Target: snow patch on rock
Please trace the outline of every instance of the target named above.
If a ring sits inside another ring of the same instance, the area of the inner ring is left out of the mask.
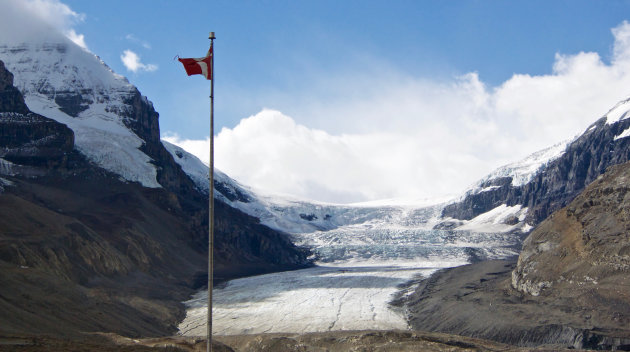
[[[209,193],[209,168],[200,160],[195,156],[181,148],[162,139],[162,143],[166,149],[173,157],[176,163],[180,165],[182,169],[191,179],[194,182],[198,189],[207,194]]]
[[[512,177],[512,186],[516,187],[524,185],[531,181],[538,172],[541,169],[564,154],[566,147],[576,138],[571,138],[547,148],[536,152],[517,162],[509,164],[499,168],[477,182],[465,193],[470,193],[475,194],[491,190],[491,187],[481,187],[482,184],[486,183],[490,180],[505,177]]]
[[[499,206],[470,220],[462,220],[463,225],[454,228],[457,230],[471,231],[485,233],[504,233],[518,230],[526,232],[531,229],[531,226],[527,226],[523,222],[526,216],[528,208],[521,205],[507,206],[505,203]]]
[[[627,128],[618,135],[614,137],[614,139],[615,141],[620,139],[625,138],[630,136],[630,128]]]
[[[91,106],[76,118],[71,117],[60,110],[57,104],[42,95],[36,94],[28,94],[25,100],[27,105],[31,111],[55,120],[68,126],[75,133],[75,148],[90,160],[104,169],[119,175],[124,180],[132,182],[138,182],[146,187],[153,188],[162,187],[157,181],[157,170],[152,163],[152,159],[139,149],[145,143],[118,120],[112,118],[111,114],[106,112],[101,105]]]
[[[630,98],[617,103],[611,110],[609,110],[606,115],[606,123],[610,125],[630,117],[628,113],[630,110]]]

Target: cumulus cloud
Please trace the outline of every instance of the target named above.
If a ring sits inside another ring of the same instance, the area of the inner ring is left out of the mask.
[[[73,29],[69,29],[65,34],[71,41],[83,48],[87,50],[87,46],[85,42],[85,38],[83,34],[79,34]]]
[[[323,201],[346,202],[395,197],[418,198],[458,193],[493,169],[580,133],[620,100],[630,95],[630,24],[624,22],[612,30],[614,41],[611,60],[607,64],[597,53],[557,54],[550,75],[516,74],[499,86],[490,88],[473,72],[447,82],[436,82],[407,76],[394,70],[379,68],[382,73],[370,72],[333,82],[328,78],[311,83],[330,87],[333,98],[320,103],[298,99],[291,118],[276,110],[264,110],[243,120],[234,128],[222,130],[216,137],[216,166],[231,176],[246,184],[269,191],[290,194]],[[190,141],[174,138],[171,142],[207,159],[208,141]]]
[[[193,154],[203,162],[207,165],[209,164],[209,147],[210,141],[209,137],[203,140],[192,140],[183,138],[175,133],[167,133],[161,138],[170,143],[175,144],[187,151]]]
[[[130,71],[136,73],[140,71],[151,72],[157,70],[157,65],[153,64],[145,64],[141,62],[139,55],[134,52],[130,50],[125,50],[120,58],[126,68]]]
[[[77,13],[65,4],[57,0],[4,0],[0,2],[0,13],[3,13],[2,19],[0,39],[5,43],[11,43],[36,40],[52,40],[55,34],[50,32],[59,32],[83,48],[87,50],[84,35],[77,33],[74,27],[85,20],[85,15]],[[28,26],[23,25],[28,22]]]
[[[446,164],[452,159],[447,150],[430,153],[418,153],[426,142],[404,135],[378,132],[366,134],[352,134],[333,135],[321,130],[311,129],[295,123],[293,119],[275,110],[265,110],[244,120],[233,129],[223,129],[217,137],[216,165],[243,180],[242,175],[248,174],[247,183],[263,189],[315,199],[342,203],[404,195],[400,191],[402,185],[413,185],[453,171],[448,165],[441,169],[426,169],[421,166],[433,164],[438,160]]]

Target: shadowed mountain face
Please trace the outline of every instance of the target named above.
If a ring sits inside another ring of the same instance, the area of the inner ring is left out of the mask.
[[[25,104],[23,96],[13,85],[13,75],[5,68],[4,63],[0,61],[0,161],[2,165],[2,173],[12,175],[20,173],[25,175],[38,174],[43,174],[45,170],[36,170],[35,167],[52,168],[67,166],[67,157],[72,152],[74,145],[74,133],[66,126],[44,117],[30,112]]]
[[[6,69],[4,63],[0,61],[0,112],[12,112],[22,114],[27,114],[29,111],[25,103],[22,95],[17,88],[13,86],[13,74]]]
[[[442,216],[460,219],[469,219],[493,209],[502,204],[510,206],[518,204],[529,208],[527,222],[533,225],[538,224],[554,211],[566,205],[589,184],[605,171],[609,166],[623,163],[630,160],[630,138],[620,138],[622,133],[630,127],[630,119],[622,119],[608,124],[606,116],[593,123],[580,137],[568,144],[563,154],[540,168],[530,181],[514,187],[512,177],[500,177],[489,179],[479,186],[485,191],[468,193],[461,201],[445,206]]]
[[[65,125],[29,111],[21,94],[12,84],[13,77],[0,60],[0,272],[0,333],[51,333],[69,335],[84,331],[111,331],[130,336],[154,336],[174,333],[185,314],[182,302],[207,282],[208,199],[181,169],[159,141],[158,116],[149,102],[138,93],[129,97],[129,110],[125,111],[126,125],[145,141],[142,148],[153,160],[161,188],[147,188],[138,183],[125,181],[119,176],[96,165],[75,148],[75,133]],[[259,224],[258,220],[216,200],[215,278],[222,279],[307,266],[307,253],[297,248],[282,234]]]
[[[162,190],[147,190],[136,185],[120,183],[116,177],[87,168],[79,169],[74,164],[71,174],[62,171],[28,180],[15,177],[5,178],[12,183],[0,197],[0,262],[3,273],[0,286],[2,311],[11,313],[0,316],[3,332],[39,332],[68,333],[80,331],[114,331],[134,335],[150,335],[163,334],[173,330],[182,314],[178,301],[186,299],[195,286],[194,277],[203,273],[206,264],[205,255],[190,245],[189,226]]]

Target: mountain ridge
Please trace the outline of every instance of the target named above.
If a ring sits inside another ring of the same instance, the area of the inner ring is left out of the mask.
[[[562,148],[563,142],[547,150],[556,149],[534,172],[525,183],[515,182],[515,175],[504,175],[496,171],[483,179],[472,189],[468,191],[459,200],[445,206],[441,217],[463,220],[468,220],[497,207],[502,204],[513,206],[519,204],[529,209],[526,220],[529,225],[537,225],[554,211],[566,205],[591,182],[604,173],[607,167],[628,161],[630,157],[630,141],[623,133],[630,128],[630,122],[627,113],[630,108],[628,99],[620,102],[607,113],[592,124],[579,136],[566,143],[566,147]],[[616,119],[608,119],[612,114],[616,115]]]

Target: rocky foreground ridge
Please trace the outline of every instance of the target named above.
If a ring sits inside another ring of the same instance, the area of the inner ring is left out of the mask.
[[[580,317],[584,326],[593,326],[602,329],[630,328],[630,164],[625,164],[612,167],[589,186],[566,207],[556,212],[541,224],[525,241],[516,267],[512,272],[512,286],[523,293],[533,296],[541,296],[548,300],[553,299],[571,300],[584,309]]]
[[[566,348],[630,350],[630,185],[630,162],[612,167],[593,182],[567,206],[557,211],[539,225],[526,239],[518,260],[484,262],[441,271],[427,280],[418,283],[417,289],[409,296],[404,304],[411,325],[414,329],[444,332],[489,339],[520,346],[532,346],[549,345]]]

